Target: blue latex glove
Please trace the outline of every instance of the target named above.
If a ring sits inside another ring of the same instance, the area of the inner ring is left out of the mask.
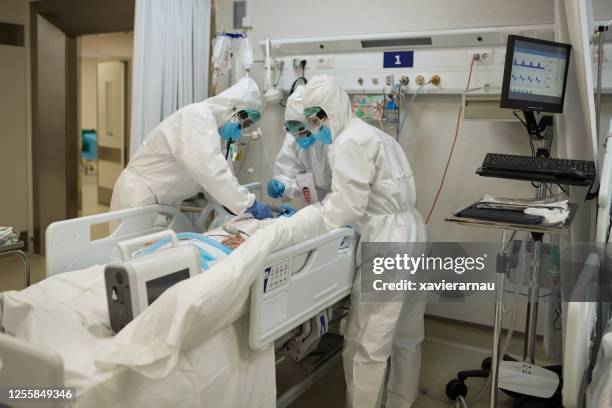
[[[280,206],[284,211],[285,212],[281,215],[285,217],[290,217],[297,212],[297,210],[287,204],[281,204]]]
[[[261,220],[267,218],[272,218],[272,213],[270,207],[266,204],[257,200],[255,200],[252,206],[247,209],[246,212],[252,214],[256,219]]]
[[[282,183],[278,180],[274,178],[273,178],[268,181],[267,189],[268,195],[272,198],[279,198],[283,197],[285,189],[285,187],[283,183]]]

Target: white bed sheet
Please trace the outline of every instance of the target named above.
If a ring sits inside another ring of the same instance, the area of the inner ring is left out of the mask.
[[[261,270],[265,259],[270,253],[327,232],[316,209],[310,206],[290,218],[279,219],[257,232],[230,256],[222,260],[200,275],[179,283],[166,291],[146,310],[115,336],[111,337],[104,287],[103,266],[98,265],[82,270],[56,275],[22,291],[2,293],[2,327],[16,338],[57,351],[64,360],[66,386],[77,386],[77,407],[238,407],[271,408],[275,406],[275,372],[273,346],[261,352],[253,352],[248,345],[248,319],[246,315],[250,284]]]
[[[66,385],[77,387],[77,407],[193,407],[198,406],[275,407],[274,350],[254,352],[248,347],[248,319],[244,313],[233,322],[187,350],[180,350],[176,364],[167,374],[160,378],[149,378],[126,366],[119,366],[102,368],[96,364],[96,349],[103,343],[112,338],[105,295],[103,265],[95,265],[87,269],[59,274],[21,291],[13,291],[2,294],[2,327],[9,333],[20,339],[58,352],[64,361]],[[254,220],[240,221],[241,228],[254,233],[258,225]],[[222,239],[223,231],[215,231],[217,238]]]

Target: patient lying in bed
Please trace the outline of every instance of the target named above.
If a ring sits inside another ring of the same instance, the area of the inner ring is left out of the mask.
[[[221,227],[204,233],[180,233],[176,234],[180,244],[193,246],[200,254],[202,270],[206,270],[220,260],[224,258],[246,241],[251,235],[264,226],[274,222],[274,219],[258,220],[250,216],[236,216],[231,219]],[[171,246],[170,239],[165,239],[146,242],[143,246],[132,253],[133,257],[143,256],[159,250],[165,249]]]

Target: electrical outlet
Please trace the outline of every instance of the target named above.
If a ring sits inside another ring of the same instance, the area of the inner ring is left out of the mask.
[[[300,76],[302,75],[302,65],[303,61],[305,63],[304,68],[305,69],[310,69],[315,68],[312,66],[315,60],[315,59],[311,58],[307,58],[303,57],[305,58],[293,58],[292,60],[292,64],[294,72],[295,73]]]
[[[470,56],[475,56],[476,60],[475,63],[482,65],[492,65],[494,62],[494,51],[491,49],[476,49],[469,52]]]
[[[334,57],[332,56],[320,56],[316,58],[316,60],[315,65],[317,69],[333,69],[335,64],[334,63]]]

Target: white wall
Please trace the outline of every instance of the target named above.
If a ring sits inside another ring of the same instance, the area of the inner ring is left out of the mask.
[[[334,35],[431,30],[464,27],[549,23],[553,21],[553,0],[539,0],[535,2],[526,0],[464,0],[460,1],[432,0],[425,2],[410,0],[316,0],[302,2],[295,0],[278,1],[272,0],[251,1],[253,28],[249,33],[255,43],[268,36],[276,38],[293,38]],[[218,1],[217,31],[232,29],[231,25],[232,1]]]
[[[80,41],[80,54],[82,58],[94,58],[102,60],[115,59],[131,59],[133,54],[133,32],[120,32],[116,33],[110,33],[90,35],[86,35],[79,37]]]
[[[593,12],[595,20],[602,20],[609,21],[612,17],[612,2],[609,0],[593,0],[592,5],[593,3]]]
[[[97,80],[97,66],[98,60],[95,58],[81,58],[79,62],[80,72],[79,95],[80,99],[79,103],[80,107],[80,122],[79,129],[96,129],[97,125]]]

